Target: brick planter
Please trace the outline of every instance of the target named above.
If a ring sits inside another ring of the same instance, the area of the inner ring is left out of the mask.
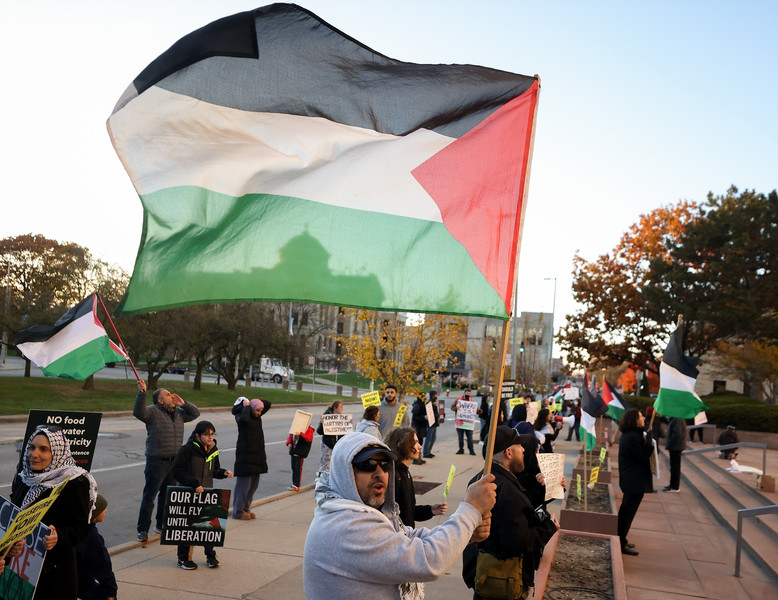
[[[617,535],[617,509],[612,488],[610,484],[597,483],[594,488],[606,493],[609,501],[609,507],[607,511],[594,511],[592,505],[586,510],[580,508],[576,497],[573,493],[574,484],[570,485],[565,504],[560,513],[560,524],[565,529],[576,531],[595,533],[606,535]]]
[[[617,536],[606,535],[562,529],[547,543],[543,553],[540,564],[535,574],[535,586],[531,600],[542,600],[548,590],[549,576],[554,568],[554,560],[560,540],[560,534],[563,544],[566,536],[574,536],[587,539],[606,540],[610,541],[610,575],[613,587],[612,599],[617,600],[626,600],[627,596],[623,565],[619,540]],[[602,573],[604,578],[608,573]]]

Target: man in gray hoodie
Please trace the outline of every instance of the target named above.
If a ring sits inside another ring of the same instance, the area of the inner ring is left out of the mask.
[[[435,580],[450,569],[469,542],[482,541],[488,537],[491,517],[490,512],[496,497],[492,474],[468,487],[464,500],[454,514],[443,524],[433,529],[405,527],[400,520],[398,507],[394,499],[394,455],[386,445],[367,433],[352,433],[340,440],[333,450],[329,475],[323,473],[317,482],[315,493],[317,506],[306,538],[303,560],[304,589],[307,600],[353,599],[358,600],[411,600],[423,597],[422,582]]]

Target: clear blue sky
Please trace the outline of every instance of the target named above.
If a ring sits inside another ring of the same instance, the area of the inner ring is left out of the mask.
[[[573,254],[577,250],[590,261],[615,246],[623,232],[644,213],[682,199],[703,201],[709,191],[723,194],[730,185],[767,192],[778,187],[778,3],[773,1],[701,1],[607,2],[502,0],[477,2],[313,0],[299,3],[354,38],[393,58],[420,63],[471,63],[541,77],[541,94],[519,272],[519,310],[551,311],[554,283],[543,279],[558,277],[555,326],[575,308],[569,293]],[[132,270],[143,218],[140,203],[109,141],[104,122],[129,82],[152,60],[182,36],[222,16],[262,6],[261,2],[185,0],[146,1],[45,0],[5,4],[0,22],[0,38],[5,82],[0,100],[3,118],[3,197],[0,215],[0,237],[33,232],[83,245],[102,258]]]

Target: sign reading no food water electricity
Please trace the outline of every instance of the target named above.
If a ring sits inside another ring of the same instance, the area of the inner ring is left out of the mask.
[[[24,440],[25,445],[36,428],[40,425],[60,427],[68,440],[73,458],[77,466],[90,471],[94,456],[97,439],[101,421],[102,413],[96,412],[37,410],[30,410]]]

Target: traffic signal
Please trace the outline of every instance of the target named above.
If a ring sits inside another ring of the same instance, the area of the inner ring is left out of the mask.
[[[494,339],[492,339],[492,347],[491,347],[493,351],[496,351],[496,340]]]

